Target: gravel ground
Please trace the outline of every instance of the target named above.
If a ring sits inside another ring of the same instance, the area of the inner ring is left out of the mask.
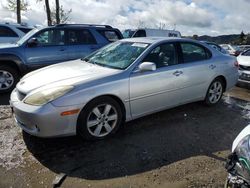
[[[232,92],[226,94],[221,103],[214,107],[207,107],[200,103],[193,103],[158,113],[127,123],[124,129],[112,138],[96,142],[88,142],[76,137],[49,139],[36,138],[21,132],[11,116],[10,108],[6,106],[0,106],[0,187],[53,187],[53,183],[62,183],[60,187],[113,187],[117,188],[148,187],[160,188],[167,187],[179,188],[186,187],[223,187],[226,174],[224,167],[225,158],[230,152],[232,142],[236,136],[244,127],[250,123],[250,106],[249,90],[235,88]],[[245,99],[240,100],[235,98]]]

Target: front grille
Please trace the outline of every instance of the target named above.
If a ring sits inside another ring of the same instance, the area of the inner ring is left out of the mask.
[[[250,66],[247,66],[239,65],[239,69],[242,70],[249,70],[250,72]]]
[[[26,96],[27,95],[17,90],[17,97],[21,102]]]

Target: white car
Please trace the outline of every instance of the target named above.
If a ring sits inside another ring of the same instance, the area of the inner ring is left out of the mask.
[[[135,30],[129,29],[125,30],[123,33],[124,38],[128,38],[141,37],[177,37],[181,38],[181,33],[179,31],[173,30],[156,29],[150,29],[147,28],[143,29],[139,29]]]
[[[221,47],[229,52],[230,55],[237,56],[241,53],[241,49],[237,46],[228,44],[222,44]]]
[[[250,84],[250,50],[248,50],[240,54],[237,58],[237,60],[239,64],[239,82],[247,83]]]
[[[26,25],[18,24],[17,24],[4,23],[0,24],[0,43],[14,43],[18,41],[21,38],[27,33],[33,29],[32,27],[27,27]]]

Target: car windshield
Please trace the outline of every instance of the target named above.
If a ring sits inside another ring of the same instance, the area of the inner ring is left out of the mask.
[[[38,28],[35,28],[30,31],[25,35],[18,41],[17,42],[18,45],[21,45],[35,33],[40,30],[36,29]]]
[[[124,70],[136,60],[149,45],[149,44],[145,43],[131,42],[124,42],[118,41],[107,46],[90,55],[83,59],[84,61],[106,67]]]
[[[244,52],[243,51],[242,56],[250,56],[250,50],[248,50]]]

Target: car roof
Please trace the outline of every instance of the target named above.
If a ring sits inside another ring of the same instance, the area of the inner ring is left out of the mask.
[[[33,29],[34,27],[29,26],[15,23],[0,23],[1,26],[6,26],[15,27],[24,28]]]
[[[186,38],[170,37],[140,37],[136,38],[129,38],[123,39],[120,41],[132,42],[147,43],[152,44],[160,42],[175,42],[179,41],[184,42],[193,42],[201,44],[200,43],[200,42],[195,40]]]

